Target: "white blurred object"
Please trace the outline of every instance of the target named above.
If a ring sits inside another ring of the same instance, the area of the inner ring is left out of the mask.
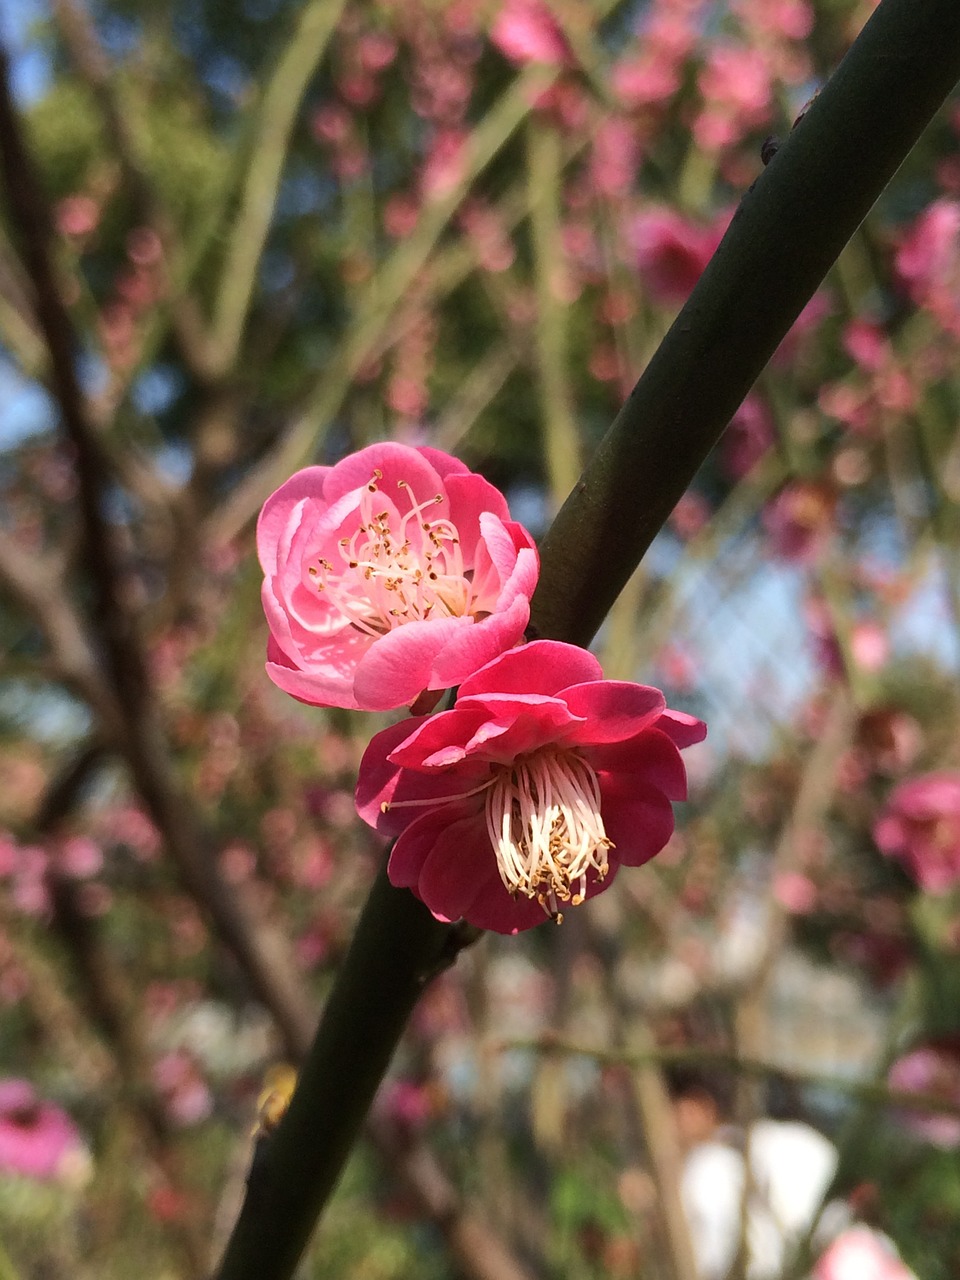
[[[794,1247],[809,1230],[836,1169],[837,1152],[827,1138],[805,1123],[763,1119],[751,1124],[746,1144],[751,1175],[746,1206],[747,1275],[753,1280],[772,1280],[779,1276]],[[744,1153],[736,1146],[716,1139],[697,1144],[689,1153],[684,1165],[681,1193],[701,1280],[723,1280],[735,1259],[741,1235],[741,1213],[746,1163]]]
[[[885,1235],[862,1225],[857,1225],[848,1229],[835,1239],[819,1260],[813,1272],[811,1280],[918,1280],[917,1276],[902,1260],[893,1242]]]

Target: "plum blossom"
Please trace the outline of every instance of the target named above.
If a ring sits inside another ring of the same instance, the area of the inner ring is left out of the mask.
[[[491,40],[511,62],[521,65],[536,63],[551,65],[564,65],[572,62],[570,49],[548,5],[541,0],[504,0],[490,32]]]
[[[899,858],[923,890],[936,894],[946,892],[960,882],[960,770],[945,770],[929,773],[904,781],[894,788],[874,829],[874,839],[883,854]]]
[[[0,1174],[14,1174],[43,1181],[64,1180],[83,1180],[89,1173],[90,1157],[79,1131],[64,1110],[52,1103],[41,1099],[28,1081],[15,1078],[0,1080]]]
[[[960,1106],[960,1044],[955,1037],[946,1037],[916,1046],[893,1063],[887,1076],[891,1089],[941,1098],[955,1109]],[[960,1113],[911,1110],[900,1113],[904,1124],[920,1138],[947,1151],[960,1147]]]
[[[786,560],[801,564],[814,563],[825,549],[835,528],[836,497],[827,484],[810,480],[798,480],[787,484],[765,508],[763,514],[763,524],[777,555]]]
[[[529,602],[538,578],[538,559],[533,540],[524,528],[511,520],[503,494],[460,462],[439,451],[387,442],[356,452],[332,467],[313,466],[296,473],[267,500],[258,523],[258,549],[265,578],[262,595],[270,630],[267,670],[273,682],[299,700],[315,705],[384,710],[411,705],[424,690],[441,690],[459,683],[501,652],[519,643],[529,618]]]
[[[730,213],[721,214],[709,227],[695,223],[667,208],[647,208],[637,215],[628,232],[638,270],[655,301],[667,305],[685,301],[720,242],[730,219]]]
[[[504,934],[525,930],[604,890],[622,865],[640,866],[663,848],[675,827],[671,801],[686,798],[686,772],[678,749],[703,740],[707,727],[694,717],[667,709],[660,690],[627,682],[604,680],[598,661],[584,649],[543,639],[504,653],[462,683],[452,710],[406,720],[374,736],[361,761],[356,799],[360,817],[385,835],[397,837],[387,869],[393,885],[411,888],[439,920],[463,920]]]
[[[836,1238],[818,1261],[812,1275],[812,1280],[916,1280],[915,1273],[904,1264],[892,1241],[886,1236],[863,1225],[854,1225]]]

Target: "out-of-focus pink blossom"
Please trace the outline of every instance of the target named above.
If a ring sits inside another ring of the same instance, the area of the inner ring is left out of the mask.
[[[465,147],[467,135],[462,129],[448,129],[441,131],[436,135],[424,163],[420,176],[421,191],[426,199],[440,198],[452,191],[460,182],[465,171]]]
[[[704,149],[711,152],[723,150],[740,140],[744,134],[768,122],[772,98],[771,75],[767,60],[759,49],[746,46],[720,43],[713,47],[698,78],[698,83],[704,102],[704,108],[693,122],[692,131],[695,141]]]
[[[143,268],[156,266],[161,260],[163,253],[163,247],[160,237],[156,231],[149,227],[139,227],[132,230],[127,237],[126,244],[127,254],[131,261]]]
[[[747,475],[773,444],[774,436],[773,424],[769,408],[759,396],[750,394],[738,409],[726,430],[721,442],[721,458],[724,469],[731,479],[738,480]]]
[[[865,1226],[857,1225],[848,1229],[835,1239],[817,1262],[811,1280],[917,1280],[916,1276],[903,1262],[889,1238]]]
[[[516,252],[501,211],[497,208],[477,200],[472,200],[461,209],[459,221],[475,250],[479,264],[486,271],[497,273],[507,270],[515,260]]]
[[[499,653],[519,643],[529,618],[529,601],[538,578],[538,558],[532,538],[509,514],[503,494],[459,461],[439,451],[386,442],[352,454],[333,467],[310,467],[294,475],[265,503],[258,525],[258,548],[264,573],[263,602],[270,629],[267,670],[276,685],[310,704],[384,710],[409,705],[424,691],[453,687]]]
[[[772,890],[775,900],[789,913],[797,915],[808,914],[814,909],[817,903],[818,895],[816,886],[809,876],[797,871],[785,871],[776,875],[773,882]]]
[[[396,239],[403,239],[412,232],[419,218],[420,204],[410,195],[397,194],[390,197],[385,204],[383,214],[384,228],[388,235]]]
[[[53,1103],[41,1099],[31,1084],[25,1080],[11,1078],[0,1080],[0,1173],[13,1174],[44,1181],[60,1180],[73,1181],[85,1180],[90,1168],[90,1156],[79,1131],[65,1111]]]
[[[583,649],[553,641],[536,641],[501,655],[461,684],[453,710],[402,722],[374,736],[361,761],[356,799],[359,815],[382,833],[397,837],[388,867],[392,884],[411,888],[439,920],[465,919],[478,926],[509,934],[527,929],[605,889],[621,865],[641,865],[663,848],[675,825],[670,801],[686,797],[686,774],[678,749],[702,740],[707,729],[698,719],[668,710],[658,689],[604,679],[597,660]]]
[[[921,304],[944,283],[955,277],[958,262],[957,241],[960,234],[960,203],[947,199],[939,199],[930,204],[915,220],[901,241],[895,256],[895,268],[913,300]]]
[[[569,46],[548,5],[541,0],[504,0],[493,23],[490,34],[492,41],[510,61],[520,65],[539,63],[551,65],[565,65],[572,61]]]
[[[918,1046],[897,1059],[891,1066],[888,1076],[888,1086],[898,1091],[921,1094],[941,1099],[960,1109],[960,1044],[954,1039],[945,1039]],[[942,1112],[912,1110],[900,1113],[903,1121],[916,1135],[936,1146],[949,1150],[960,1147],[960,1112],[953,1114]]]
[[[732,0],[731,8],[748,32],[771,38],[777,38],[795,41],[805,40],[812,31],[814,19],[813,11],[806,0]]]
[[[866,757],[869,767],[882,773],[895,774],[907,769],[916,758],[923,744],[923,733],[919,724],[914,717],[895,707],[876,707],[862,716],[857,726],[856,739],[857,750]]]
[[[357,53],[362,66],[369,72],[381,72],[394,62],[398,47],[396,39],[387,31],[375,31],[363,34],[358,41]]]
[[[161,1094],[172,1120],[181,1127],[189,1127],[207,1118],[213,1110],[213,1098],[193,1058],[185,1051],[175,1050],[162,1055],[153,1065],[153,1082]]]
[[[635,108],[665,103],[676,93],[681,84],[684,64],[693,51],[698,36],[694,15],[699,3],[683,7],[671,4],[654,4],[648,10],[639,35],[639,50],[630,50],[612,69],[611,82],[615,94],[624,105]]]
[[[890,362],[892,355],[890,344],[882,328],[878,325],[857,317],[847,325],[843,333],[843,346],[852,359],[863,369],[870,373],[877,373]]]
[[[794,481],[786,486],[764,509],[763,523],[777,555],[786,560],[802,563],[812,562],[823,550],[834,528],[836,499],[832,491],[822,483],[807,481]]]
[[[681,539],[688,540],[701,531],[709,520],[711,513],[710,504],[703,495],[693,490],[688,490],[679,500],[670,515],[668,523]]]
[[[930,311],[945,330],[955,337],[960,335],[960,201],[942,197],[935,201],[922,212],[902,239],[895,257],[895,267],[906,292],[914,304]]]
[[[960,882],[960,770],[945,770],[926,774],[903,782],[894,788],[874,829],[874,840],[885,855],[898,858],[923,889],[932,893],[944,893]]]
[[[396,1079],[385,1082],[374,1103],[377,1112],[399,1128],[408,1133],[422,1131],[434,1109],[434,1100],[428,1087],[409,1079]]]
[[[18,844],[9,833],[0,832],[0,877],[11,876],[17,868]]]
[[[680,71],[644,52],[638,57],[617,63],[614,67],[611,76],[613,91],[623,105],[632,108],[669,101],[680,87]]]
[[[65,874],[78,879],[84,879],[97,874],[102,869],[103,857],[100,847],[88,837],[76,836],[65,839],[57,850],[57,865],[59,870]]]
[[[673,210],[652,208],[643,211],[634,218],[628,232],[638,271],[655,301],[662,304],[673,304],[685,301],[721,240],[732,215],[725,213],[708,226],[692,222]]]
[[[16,909],[27,916],[40,917],[48,915],[51,910],[51,904],[47,881],[49,861],[46,851],[41,846],[19,845],[16,849],[16,854],[11,891],[11,899]]]
[[[63,236],[80,239],[89,235],[98,227],[101,216],[101,206],[91,197],[79,194],[67,197],[60,201],[56,209],[56,227]]]
[[[591,182],[599,193],[607,197],[622,196],[632,188],[638,170],[638,140],[634,128],[627,120],[614,116],[609,116],[603,120],[593,134],[589,169]]]
[[[860,668],[868,672],[877,672],[888,662],[890,650],[889,638],[885,629],[876,622],[867,620],[856,622],[851,631],[850,640],[851,656]]]

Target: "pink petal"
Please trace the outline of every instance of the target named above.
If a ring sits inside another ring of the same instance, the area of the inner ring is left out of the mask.
[[[642,784],[629,785],[629,780],[619,779],[620,785],[611,785],[609,778],[600,777],[601,809],[605,830],[615,847],[611,852],[611,866],[614,862],[630,866],[640,866],[657,854],[665,846],[674,830],[674,818],[672,806],[662,792]]]
[[[445,825],[439,832],[431,850],[422,866],[415,892],[437,918],[451,921],[469,916],[471,906],[489,878],[491,866],[495,869],[494,854],[487,832],[483,814],[478,812],[470,817]]]
[[[666,709],[657,725],[658,729],[669,735],[678,748],[683,748],[704,740],[707,733],[707,727],[704,722],[693,716],[671,709]]]
[[[465,917],[474,926],[503,934],[515,934],[547,921],[548,917],[539,903],[522,895],[512,897],[505,888],[496,869],[494,852],[490,850],[493,869],[467,910]]]
[[[571,715],[565,704],[559,699],[540,696],[503,695],[487,695],[482,698],[458,699],[458,706],[483,706],[487,716],[497,727],[496,733],[488,732],[469,745],[470,754],[475,747],[478,754],[502,763],[509,763],[517,756],[555,742],[564,742],[581,727],[581,722]]]
[[[678,749],[666,734],[658,729],[646,730],[640,737],[623,742],[580,747],[580,752],[598,774],[611,780],[610,785],[615,788],[620,785],[628,789],[637,782],[661,790],[670,800],[685,800],[687,795],[686,770]]]
[[[469,472],[467,465],[458,458],[430,446],[417,446],[415,451],[429,462],[439,476],[446,482],[447,478],[453,475],[461,475]]]
[[[498,530],[495,526],[477,545],[473,568],[473,585],[479,602],[501,608],[506,606],[519,594],[529,599],[535,590],[539,575],[539,556],[531,536],[521,525],[507,520]]]
[[[337,706],[357,710],[358,705],[352,690],[354,661],[349,652],[338,650],[333,653],[330,660],[322,664],[318,662],[308,673],[287,665],[289,659],[274,645],[268,645],[267,674],[275,685],[300,701],[315,706]]]
[[[426,761],[440,752],[452,749],[460,753],[455,757],[451,757],[450,764],[465,756],[465,745],[489,718],[484,708],[477,706],[462,707],[458,705],[455,709],[437,713],[421,719],[418,726],[410,729],[408,736],[391,751],[390,760],[397,765],[414,769],[428,768]],[[410,727],[414,725],[413,719],[403,722]]]
[[[463,806],[453,805],[429,808],[414,818],[399,836],[392,850],[388,864],[388,877],[394,886],[416,889],[423,866],[437,841],[452,824],[461,824],[465,820],[476,822],[476,816],[465,811]]]
[[[407,623],[380,637],[373,643],[357,665],[354,686],[358,705],[365,710],[387,710],[412,703],[424,689],[446,687],[434,679],[433,666],[437,653],[462,632],[472,629],[474,625],[470,618],[454,617]]]
[[[324,482],[331,468],[322,466],[314,466],[298,471],[268,498],[261,511],[257,525],[257,545],[261,566],[266,574],[273,572],[277,564],[277,549],[281,542],[293,508],[300,502],[306,499],[322,501]]]
[[[473,566],[475,558],[475,549],[481,537],[481,532],[493,519],[503,527],[501,522],[509,520],[509,511],[506,500],[500,491],[481,476],[471,472],[460,474],[448,474],[443,478],[450,505],[450,517],[459,531],[465,564],[468,568]]]
[[[409,504],[403,493],[412,491],[417,502],[424,502],[439,494],[443,496],[443,501],[430,508],[430,519],[449,516],[449,505],[446,499],[443,482],[430,462],[419,450],[395,442],[387,441],[377,443],[345,457],[332,468],[325,484],[324,497],[327,502],[332,502],[370,483],[376,471],[383,473],[377,481],[378,490],[400,509],[406,511]],[[401,480],[410,488],[406,491],[400,484]]]
[[[562,691],[562,698],[573,714],[582,718],[586,723],[581,737],[573,740],[593,743],[621,741],[635,736],[654,724],[661,716],[666,706],[663,694],[657,689],[627,682],[604,680],[575,685]]]
[[[529,619],[529,599],[521,594],[507,607],[492,614],[478,622],[467,619],[454,620],[468,625],[444,635],[442,644],[436,650],[429,678],[431,688],[449,688],[472,676],[479,668],[519,643]],[[436,627],[436,622],[421,624],[409,624],[404,630],[416,625]]]
[[[429,812],[442,813],[444,822],[449,821],[452,810],[446,802],[474,789],[483,782],[489,771],[485,764],[474,765],[469,762],[459,767],[427,771],[400,767],[391,758],[403,744],[407,731],[419,728],[415,719],[408,719],[374,736],[364,753],[359,770],[355,799],[357,810],[362,819],[381,833],[395,835],[404,830]],[[473,812],[483,807],[483,794],[458,803],[461,811]],[[385,802],[392,806],[384,814],[382,806]],[[421,723],[430,721],[433,717],[421,717]]]
[[[555,695],[568,686],[602,678],[602,670],[596,658],[584,649],[557,641],[538,640],[506,652],[464,681],[460,688],[460,697],[508,693]]]

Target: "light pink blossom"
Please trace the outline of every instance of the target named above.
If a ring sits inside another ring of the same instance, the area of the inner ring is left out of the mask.
[[[510,515],[502,493],[459,461],[439,451],[387,442],[363,449],[332,467],[314,466],[296,473],[265,503],[258,525],[258,549],[264,573],[263,602],[270,629],[267,672],[278,687],[309,704],[380,710],[411,705],[422,691],[453,687],[504,650],[519,643],[529,618],[529,601],[538,580],[538,559],[532,538]]]
[[[30,1082],[10,1077],[0,1081],[0,1172],[46,1181],[84,1176],[89,1169],[89,1153],[78,1130],[66,1112],[54,1104],[41,1099]]]
[[[361,762],[356,798],[359,815],[383,834],[398,837],[387,868],[393,885],[411,888],[439,920],[459,919],[506,934],[525,930],[607,888],[621,864],[640,866],[663,848],[675,827],[671,801],[686,798],[686,773],[678,748],[700,741],[707,731],[701,720],[667,709],[660,690],[625,682],[604,680],[598,661],[584,649],[542,639],[503,654],[461,684],[453,710],[405,721],[374,736]]]
[[[561,65],[571,62],[569,47],[548,5],[542,0],[505,0],[491,28],[491,40],[510,61],[522,65],[534,63]]]
[[[916,1280],[916,1276],[903,1262],[889,1238],[865,1226],[857,1225],[848,1229],[835,1239],[818,1261],[812,1275],[812,1280]]]
[[[886,855],[898,858],[922,888],[932,893],[944,893],[960,882],[960,771],[945,770],[930,773],[905,781],[894,788],[874,829],[874,837],[879,848]]]
[[[888,1076],[888,1084],[895,1090],[939,1097],[955,1108],[960,1107],[960,1046],[955,1037],[920,1045],[900,1057],[892,1064]],[[918,1136],[934,1145],[948,1150],[960,1147],[960,1114],[942,1112],[912,1110],[901,1113],[902,1121]]]

